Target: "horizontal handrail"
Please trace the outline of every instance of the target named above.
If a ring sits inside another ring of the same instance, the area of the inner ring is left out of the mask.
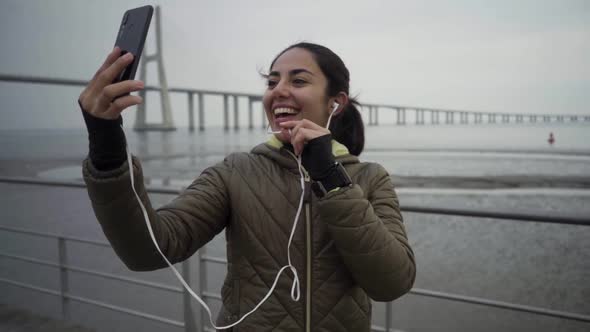
[[[117,312],[124,313],[154,321],[164,323],[181,328],[185,326],[185,322],[170,319],[163,317],[135,310],[119,306],[113,305],[103,302],[80,297],[67,294],[64,294],[66,298],[80,302],[97,306]]]
[[[54,187],[65,187],[82,188],[86,188],[86,183],[79,181],[70,181],[54,180],[33,178],[21,177],[0,177],[0,183],[24,184],[37,185],[47,186]],[[163,194],[168,194],[175,195],[180,193],[182,188],[176,189],[158,187],[152,186],[145,187],[148,191],[148,193]]]
[[[0,278],[0,282],[2,282],[23,288],[28,289],[60,297],[64,297],[71,300],[93,305],[117,312],[120,312],[147,319],[179,327],[184,327],[184,322],[182,322],[154,315],[131,309],[102,302],[78,296],[75,296],[67,293],[63,294],[57,291],[24,283],[2,278]]]
[[[414,288],[408,293],[428,297],[439,298],[452,301],[468,303],[518,311],[555,317],[586,322],[590,322],[590,315],[586,315],[561,311],[547,309],[543,308],[500,301],[492,300],[484,298],[467,296],[449,293],[422,289]]]
[[[415,206],[403,206],[399,208],[405,212],[410,212],[428,214],[450,215],[455,216],[478,217],[485,218],[502,219],[527,222],[546,223],[569,225],[590,226],[590,217],[586,218],[582,217],[562,216],[536,215],[517,213],[509,213],[484,211],[480,211],[457,209],[436,208]]]
[[[76,237],[72,236],[66,236],[59,234],[47,232],[32,231],[30,230],[19,228],[9,227],[0,225],[0,230],[23,234],[49,238],[55,239],[60,238],[73,242],[85,243],[103,247],[111,247],[109,243],[104,241],[99,241],[81,238]]]
[[[216,293],[205,291],[202,292],[203,298],[209,298],[219,300],[221,301],[222,299],[221,295]]]
[[[404,212],[408,212],[428,214],[435,214],[459,216],[489,218],[528,222],[549,223],[567,225],[590,226],[590,217],[557,216],[510,213],[505,213],[493,211],[481,211],[461,209],[454,209],[438,208],[415,206],[401,206],[400,210]],[[48,180],[32,178],[18,177],[0,177],[0,183],[8,183],[66,187],[86,188],[85,183],[81,182]],[[152,187],[146,187],[148,193],[167,194],[176,195],[182,191],[168,188]]]
[[[8,259],[18,260],[35,264],[47,266],[55,268],[62,268],[71,271],[89,275],[102,277],[106,279],[111,279],[125,282],[147,287],[157,289],[169,291],[171,292],[182,293],[183,289],[179,287],[171,286],[165,284],[143,280],[135,278],[117,275],[79,267],[70,265],[65,265],[46,260],[39,259],[25,256],[7,254],[0,252],[0,257],[10,258]]]
[[[202,258],[200,258],[204,261],[217,263],[222,264],[227,264],[227,260],[226,259],[221,257],[217,257],[206,255],[202,255]]]

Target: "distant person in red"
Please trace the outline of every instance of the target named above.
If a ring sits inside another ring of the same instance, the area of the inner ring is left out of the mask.
[[[548,141],[551,146],[555,143],[554,133],[553,135],[552,131],[549,136],[549,137]]]

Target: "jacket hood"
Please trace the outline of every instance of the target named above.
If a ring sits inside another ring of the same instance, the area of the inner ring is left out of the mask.
[[[298,165],[290,145],[286,145],[280,141],[273,135],[272,135],[266,143],[259,144],[251,150],[252,154],[262,155],[278,163],[282,167],[298,172]],[[342,164],[349,164],[358,163],[359,161],[358,157],[351,155],[346,147],[342,144],[333,139],[332,140],[332,152],[336,160]]]

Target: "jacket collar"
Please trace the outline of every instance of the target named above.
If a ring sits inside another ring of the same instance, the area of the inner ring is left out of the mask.
[[[292,146],[284,144],[273,135],[271,135],[269,140],[265,143],[260,144],[252,149],[251,153],[262,155],[276,162],[283,167],[298,172],[297,162],[292,151]],[[336,160],[342,164],[358,163],[359,161],[358,157],[351,155],[346,147],[342,144],[333,139],[332,140],[332,152]]]

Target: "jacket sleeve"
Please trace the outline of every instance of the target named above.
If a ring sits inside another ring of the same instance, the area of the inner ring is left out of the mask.
[[[172,264],[187,259],[216,235],[223,230],[228,220],[229,208],[228,195],[224,180],[230,171],[227,161],[222,162],[206,170],[185,190],[171,202],[156,210],[152,209],[143,181],[142,169],[138,159],[133,157],[133,171],[136,190],[148,213],[150,223],[160,249]],[[109,171],[98,171],[88,157],[83,163],[83,175],[95,214],[106,236],[117,254],[129,269],[136,271],[147,271],[167,267],[166,263],[158,252],[149,234],[142,210],[131,187],[129,167],[127,161],[119,168]]]
[[[357,185],[329,193],[319,201],[319,212],[321,220],[327,224],[336,246],[345,264],[356,281],[374,301],[391,301],[407,293],[412,287],[415,279],[416,271],[414,255],[408,241],[397,199],[391,179],[386,170],[378,164],[373,164],[370,177],[375,179],[370,185],[371,191],[368,195],[368,199],[364,199],[362,189]]]

